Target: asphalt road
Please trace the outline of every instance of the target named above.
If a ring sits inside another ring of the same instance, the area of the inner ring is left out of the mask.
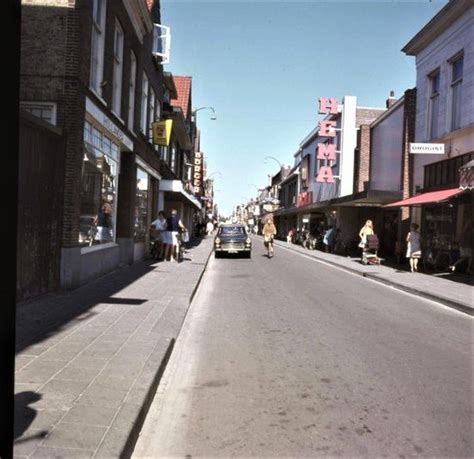
[[[306,258],[278,247],[274,259],[264,257],[262,243],[256,238],[252,259],[212,259],[191,308],[135,450],[135,457],[197,456],[310,457],[324,456],[363,457],[472,457],[473,395],[472,318],[451,309]]]

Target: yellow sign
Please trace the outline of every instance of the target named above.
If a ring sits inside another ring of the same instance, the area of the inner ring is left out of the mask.
[[[152,123],[153,139],[153,143],[157,145],[168,146],[170,141],[171,134],[173,121],[171,120],[166,120],[164,121],[156,122]]]

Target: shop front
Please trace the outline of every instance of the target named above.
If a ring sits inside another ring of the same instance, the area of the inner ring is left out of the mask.
[[[112,270],[120,265],[121,259],[117,233],[118,193],[122,154],[131,154],[135,145],[130,138],[90,99],[86,97],[86,110],[84,122],[81,173],[81,185],[80,194],[75,198],[80,212],[77,247],[62,248],[61,277],[61,286],[66,289],[84,284],[102,274]]]
[[[189,192],[184,186],[182,181],[178,180],[162,180],[160,183],[160,188],[158,202],[158,206],[160,210],[163,209],[167,217],[170,215],[172,210],[176,209],[184,225],[189,231],[190,235],[192,235],[192,231],[195,220],[195,213],[201,211],[202,207],[201,203],[198,198]]]

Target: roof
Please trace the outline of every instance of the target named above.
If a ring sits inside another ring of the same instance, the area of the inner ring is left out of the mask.
[[[188,76],[173,76],[174,83],[177,91],[177,99],[171,99],[171,106],[176,106],[181,108],[185,119],[187,119],[191,108],[191,97],[192,77]]]
[[[356,127],[359,127],[361,125],[370,125],[374,121],[380,116],[388,110],[384,108],[356,107]]]
[[[403,52],[408,55],[415,56],[419,53],[444,31],[448,29],[456,20],[474,6],[473,0],[450,0],[403,48],[402,49]]]

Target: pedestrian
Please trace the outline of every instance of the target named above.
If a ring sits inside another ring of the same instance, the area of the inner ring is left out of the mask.
[[[161,260],[164,259],[164,256],[168,242],[167,239],[167,233],[166,231],[167,227],[167,223],[165,215],[163,211],[159,211],[158,218],[151,223],[151,227],[155,232],[155,239],[159,246],[159,251],[156,257]]]
[[[418,261],[421,256],[421,237],[418,231],[419,226],[415,223],[410,224],[410,230],[408,234],[406,239],[407,243],[407,249],[406,256],[410,261],[410,268],[411,272],[418,272]]]
[[[359,232],[359,236],[361,240],[360,239],[359,247],[363,249],[366,247],[367,241],[367,236],[375,234],[374,233],[373,224],[371,220],[367,220],[366,222]]]
[[[472,271],[472,265],[473,251],[472,246],[473,244],[472,221],[468,220],[464,225],[460,236],[459,245],[460,258],[451,266],[449,268],[452,272],[456,271],[460,264],[466,263],[466,274],[470,275]]]
[[[113,226],[112,217],[112,207],[109,202],[104,202],[93,222],[97,229],[94,239],[100,243],[110,242],[113,240],[112,231]]]
[[[170,259],[171,262],[175,262],[179,254],[177,253],[178,249],[179,243],[178,239],[180,231],[187,231],[181,220],[176,209],[172,209],[170,217],[167,218],[167,225],[166,238],[167,242],[166,249],[166,259]]]
[[[326,230],[326,231],[323,238],[323,243],[325,247],[327,253],[332,253],[334,250],[335,241],[336,237],[336,232],[334,226],[330,226],[328,230]]]
[[[206,228],[206,230],[208,237],[209,235],[210,237],[214,230],[214,225],[212,221],[210,219],[207,223]]]
[[[288,232],[287,236],[286,240],[287,238],[287,243],[289,246],[292,242],[293,234],[293,229],[290,229]]]
[[[273,257],[274,252],[273,248],[274,238],[277,233],[277,231],[272,219],[269,217],[266,221],[262,231],[264,238],[264,244],[267,249],[267,254],[269,258]]]

